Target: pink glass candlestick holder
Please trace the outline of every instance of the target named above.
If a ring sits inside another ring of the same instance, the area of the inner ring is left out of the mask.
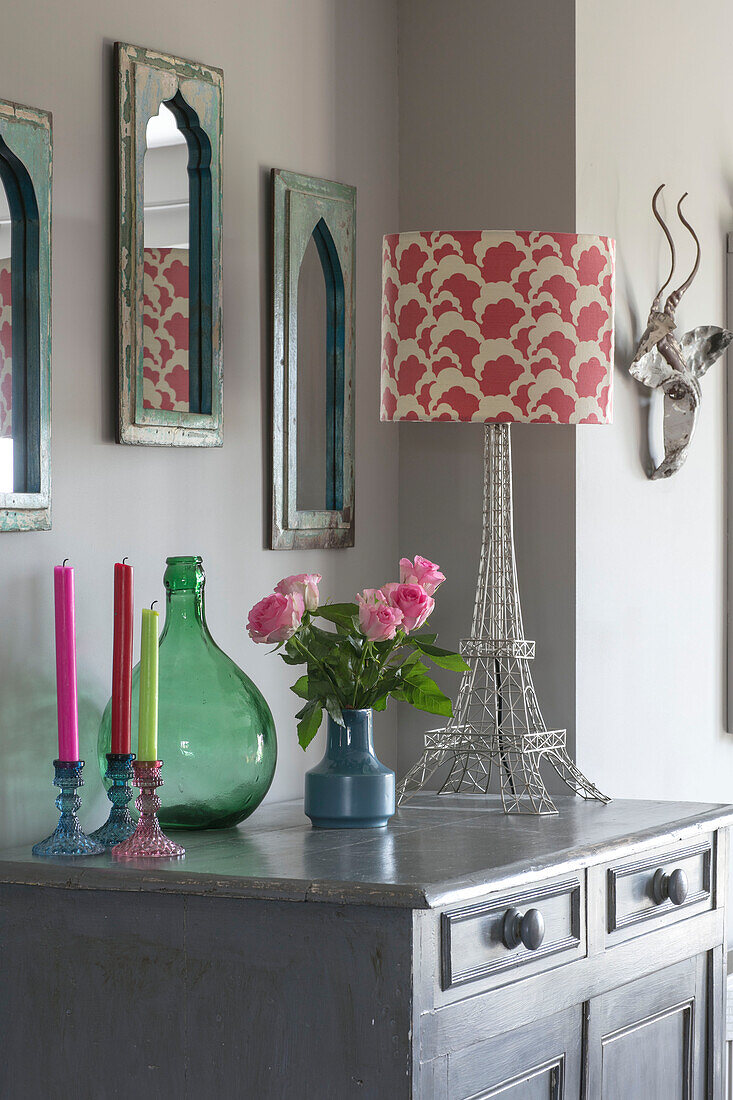
[[[129,838],[112,848],[112,855],[119,860],[130,860],[140,858],[173,858],[185,856],[185,849],[171,840],[163,833],[158,820],[157,813],[162,804],[156,790],[164,783],[160,773],[163,761],[144,761],[134,760],[133,765],[134,785],[141,790],[134,804],[141,814],[134,832]]]

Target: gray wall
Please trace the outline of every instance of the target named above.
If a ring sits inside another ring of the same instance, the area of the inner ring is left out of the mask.
[[[518,228],[573,231],[575,218],[574,125],[574,4],[567,0],[549,5],[541,0],[493,0],[399,0],[400,177],[400,230]],[[513,430],[517,556],[527,636],[536,639],[539,653],[533,672],[547,724],[567,728],[572,747],[575,703],[575,432],[568,428],[518,427]],[[469,632],[480,544],[483,428],[474,425],[404,424],[400,426],[400,551],[409,556],[417,552],[439,562],[447,576],[433,620],[444,643],[452,645]],[[417,757],[424,729],[440,723],[403,708],[400,712],[398,759],[403,770]],[[447,675],[441,681],[455,692],[458,677]]]
[[[112,562],[126,553],[136,567],[138,603],[160,597],[164,557],[172,553],[201,552],[209,572],[209,621],[216,638],[263,688],[275,712],[281,751],[271,799],[299,797],[308,760],[296,746],[289,672],[245,637],[247,608],[284,573],[314,568],[326,574],[325,593],[339,599],[393,576],[398,555],[420,552],[439,561],[448,575],[435,620],[446,643],[455,643],[469,626],[480,536],[481,428],[449,425],[379,425],[377,421],[379,237],[393,229],[519,227],[611,233],[619,239],[616,423],[608,429],[527,428],[514,430],[517,545],[527,633],[539,643],[534,674],[548,724],[575,728],[581,766],[611,794],[728,800],[732,788],[733,742],[724,731],[724,365],[719,363],[705,380],[700,424],[686,468],[666,484],[649,484],[640,465],[644,399],[626,377],[628,351],[667,261],[647,206],[655,185],[665,179],[674,195],[690,189],[689,210],[704,242],[703,269],[680,309],[681,326],[724,321],[724,234],[731,225],[731,95],[724,80],[733,14],[724,0],[633,2],[510,0],[272,0],[221,0],[204,20],[181,4],[84,0],[64,7],[33,1],[14,7],[0,44],[0,96],[52,109],[55,128],[54,241],[53,532],[0,538],[0,748],[0,843],[35,839],[53,817],[50,769],[55,733],[51,568],[66,555],[76,564],[83,752],[91,762],[98,718],[109,691]],[[221,66],[225,69],[225,447],[211,453],[117,447],[113,442],[114,128],[111,44],[116,38],[151,45]],[[358,186],[357,547],[349,551],[290,555],[264,551],[268,284],[267,173],[273,164],[342,180]],[[415,757],[429,719],[396,707],[377,722],[381,754],[403,770]],[[649,64],[662,27],[674,65]],[[98,791],[88,784],[89,819],[103,813]]]
[[[89,772],[83,821],[96,825],[103,813],[101,786],[95,778],[93,755],[99,716],[108,697],[111,670],[112,564],[124,555],[136,566],[137,606],[160,597],[165,555],[201,552],[208,572],[208,619],[215,638],[255,679],[272,705],[281,752],[271,799],[302,796],[302,772],[319,758],[320,742],[305,756],[296,742],[292,672],[245,636],[246,611],[284,574],[303,570],[323,572],[325,594],[340,599],[395,572],[397,554],[397,431],[378,422],[380,234],[397,224],[397,125],[396,12],[392,0],[269,0],[222,0],[209,8],[171,2],[87,0],[61,5],[29,0],[6,12],[0,42],[0,96],[52,110],[54,118],[53,301],[53,529],[50,533],[6,534],[0,538],[0,743],[0,844],[37,840],[54,819],[51,761],[55,753],[52,567],[67,556],[76,568],[81,741]],[[155,47],[222,67],[225,73],[224,240],[225,446],[213,451],[120,447],[113,442],[115,235],[114,112],[112,46],[115,39]],[[357,358],[357,547],[336,553],[274,553],[265,550],[266,396],[269,300],[269,169],[274,165],[352,183],[358,187]],[[393,717],[378,721],[378,748],[391,759]]]
[[[539,2],[399,0],[400,229],[538,227],[610,234],[618,239],[617,334],[614,425],[603,429],[521,428],[513,430],[517,552],[526,630],[538,643],[533,671],[547,723],[576,729],[578,762],[610,795],[729,800],[733,789],[733,739],[725,730],[725,362],[719,362],[704,380],[702,411],[687,466],[667,483],[648,483],[644,471],[647,395],[628,378],[629,352],[645,321],[652,297],[666,275],[668,256],[648,205],[657,183],[667,180],[670,201],[689,189],[688,210],[703,241],[703,266],[678,313],[681,331],[700,323],[725,324],[725,234],[732,226],[733,145],[729,135],[733,94],[723,79],[733,27],[733,9],[723,0],[690,5],[651,0]],[[481,430],[466,426],[417,424],[400,426],[400,552],[434,555],[448,575],[435,620],[448,644],[468,630],[479,544]],[[416,756],[427,720],[403,711],[400,715],[399,761],[404,767]],[[652,64],[653,47],[662,34],[671,65]],[[680,237],[680,268],[692,263],[692,248]]]

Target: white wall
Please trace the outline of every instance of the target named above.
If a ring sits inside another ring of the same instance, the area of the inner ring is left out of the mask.
[[[720,360],[703,380],[702,412],[685,467],[666,482],[648,482],[642,464],[647,394],[628,378],[629,352],[644,326],[651,301],[668,270],[668,252],[649,206],[656,185],[667,182],[666,211],[680,246],[678,286],[691,267],[695,249],[674,216],[676,199],[689,190],[685,208],[702,241],[702,267],[677,312],[681,333],[698,324],[725,324],[725,241],[733,222],[731,199],[733,179],[733,85],[726,79],[733,28],[733,8],[724,0],[644,0],[585,0],[577,5],[577,230],[613,234],[618,244],[615,414],[613,428],[577,433],[577,718],[579,763],[610,795],[728,802],[733,796],[733,739],[724,728],[725,596],[725,362]]]
[[[145,151],[144,163],[144,247],[149,248],[161,248],[166,247],[189,248],[189,214],[188,149],[185,144],[178,143],[161,146],[152,146]]]
[[[107,804],[95,775],[94,749],[99,716],[108,696],[111,664],[112,564],[126,554],[136,567],[137,606],[161,595],[165,555],[201,552],[207,569],[208,618],[214,637],[259,684],[275,713],[280,754],[271,800],[302,796],[302,772],[319,758],[320,742],[304,755],[296,742],[292,672],[246,637],[246,612],[283,574],[307,569],[324,573],[324,594],[341,599],[393,572],[397,554],[397,433],[378,421],[380,237],[397,223],[397,128],[396,13],[392,0],[222,0],[208,9],[174,2],[83,0],[64,5],[28,0],[5,13],[0,48],[0,96],[52,110],[54,118],[53,298],[53,531],[0,535],[0,844],[35,841],[54,820],[51,760],[55,750],[52,567],[67,556],[76,567],[81,746],[89,771],[83,820],[95,826]],[[117,446],[114,442],[115,129],[112,45],[116,39],[156,47],[225,69],[224,230],[225,446],[215,451]],[[269,170],[275,165],[357,185],[357,545],[352,551],[292,553],[265,550],[269,296]],[[377,745],[388,762],[392,755],[392,716],[378,721]]]
[[[574,9],[570,0],[549,4],[540,0],[452,0],[399,0],[400,175],[400,230],[515,228],[573,231],[575,214],[574,155]],[[571,428],[513,427],[517,557],[527,636],[538,642],[533,674],[547,723],[568,729],[571,750],[574,742],[575,678],[575,434]],[[481,537],[482,427],[450,424],[404,424],[392,430],[400,433],[400,551],[411,557],[416,551],[439,562],[447,576],[433,620],[445,644],[453,645],[469,632]],[[399,722],[399,763],[404,771],[419,755],[424,729],[440,723],[402,707]],[[445,673],[441,682],[455,695],[459,678]]]

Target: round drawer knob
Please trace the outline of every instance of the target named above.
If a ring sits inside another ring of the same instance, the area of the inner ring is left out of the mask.
[[[536,951],[542,944],[545,933],[545,927],[544,920],[540,911],[534,908],[529,910],[523,915],[515,908],[510,908],[505,915],[503,925],[503,938],[505,946],[510,949],[516,948],[521,942],[529,951]]]
[[[656,903],[661,904],[668,899],[675,906],[682,905],[687,898],[689,887],[687,875],[683,869],[677,868],[667,875],[661,868],[656,871],[653,880],[653,895]]]

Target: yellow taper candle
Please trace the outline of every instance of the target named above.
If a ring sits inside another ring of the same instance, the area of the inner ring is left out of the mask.
[[[141,761],[156,761],[157,755],[158,709],[158,612],[151,608],[142,608],[142,631],[141,635],[139,717],[137,759]]]

